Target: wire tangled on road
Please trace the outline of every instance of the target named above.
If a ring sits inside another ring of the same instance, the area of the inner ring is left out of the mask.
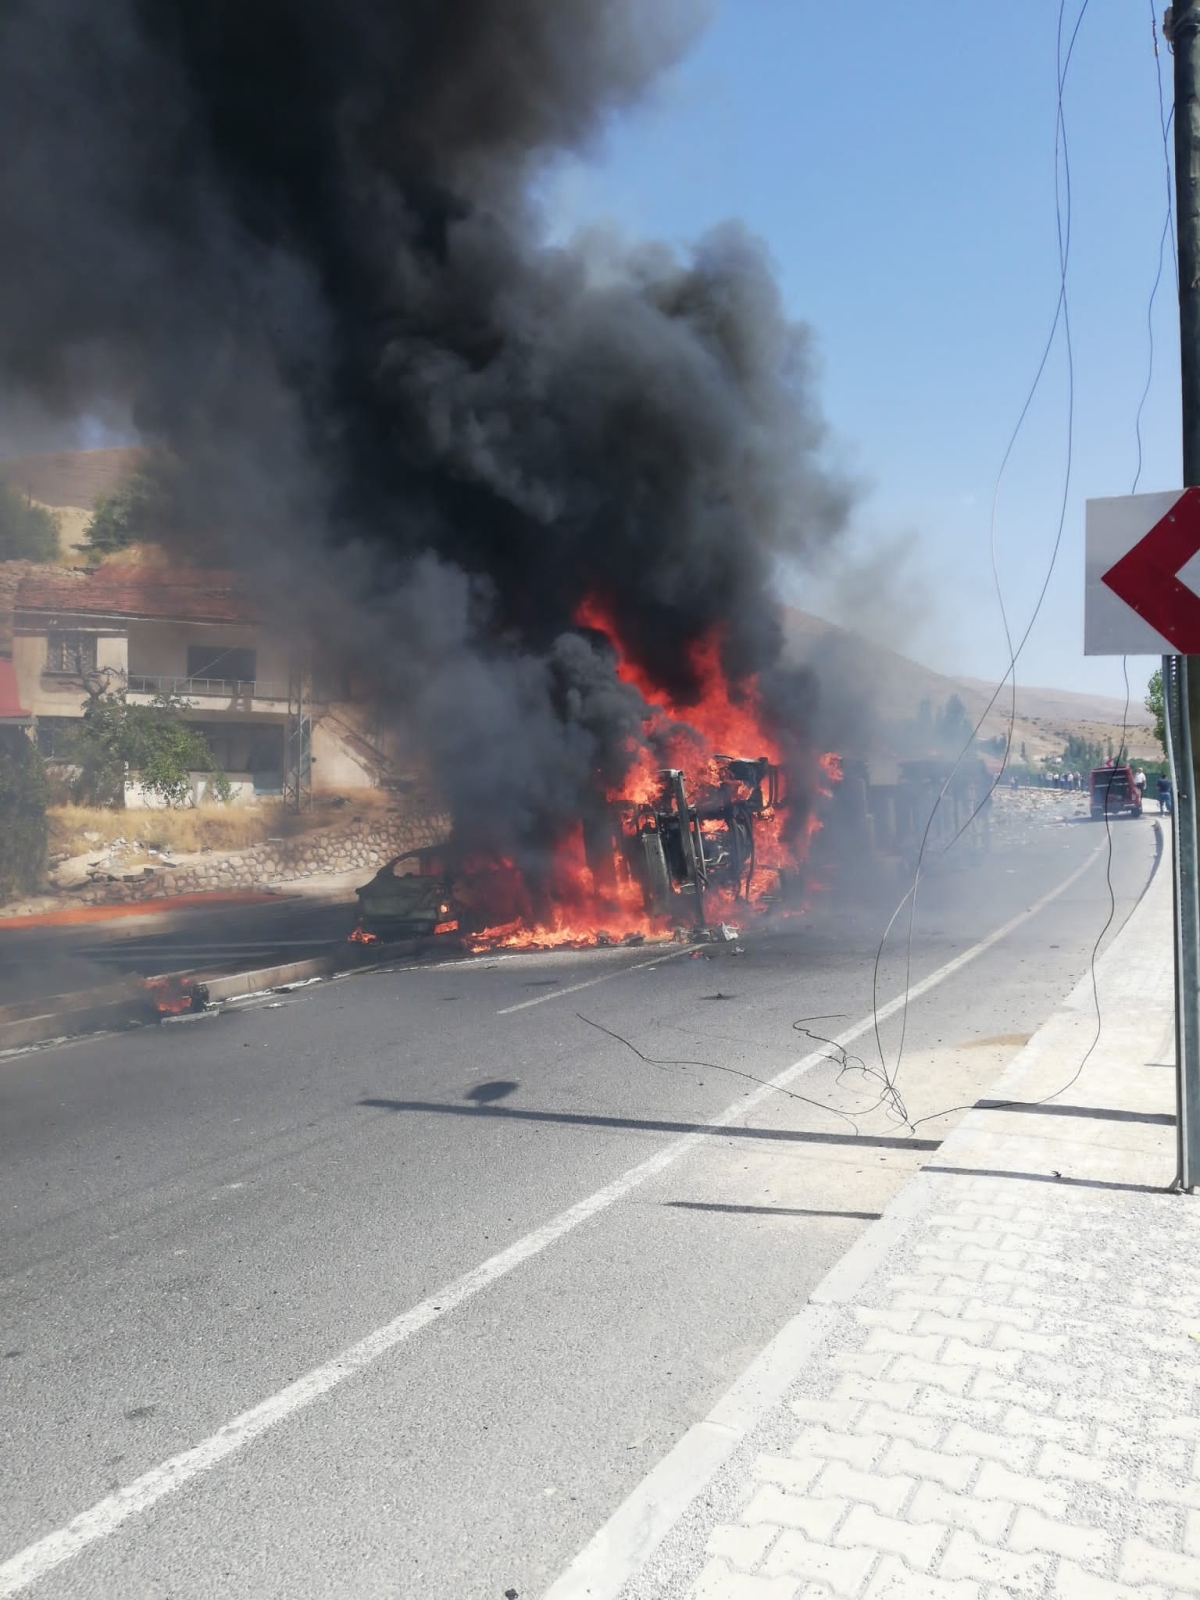
[[[990,513],[989,539],[993,580],[1008,652],[1008,665],[941,786],[922,833],[910,887],[893,912],[878,942],[872,972],[872,1002],[882,1099],[898,1122],[913,1127],[897,1083],[907,1035],[915,917],[920,883],[935,817],[1006,684],[1011,683],[1007,741],[999,769],[970,815],[942,850],[942,855],[952,849],[990,801],[1007,768],[1016,720],[1016,667],[1041,611],[1059,556],[1064,533],[1073,463],[1074,419],[1074,356],[1070,328],[1068,286],[1072,220],[1071,173],[1063,97],[1070,65],[1089,0],[1083,0],[1064,50],[1066,0],[1060,0],[1056,38],[1055,208],[1059,266],[1059,278],[1054,314],[1035,372],[1002,457],[995,480]],[[1000,491],[1013,452],[1041,383],[1061,327],[1063,335],[1067,373],[1067,446],[1057,525],[1048,565],[1029,620],[1015,646],[997,560],[996,527]],[[888,938],[907,905],[908,911],[905,942],[904,1001],[894,1066],[889,1065],[879,1022],[880,971]]]

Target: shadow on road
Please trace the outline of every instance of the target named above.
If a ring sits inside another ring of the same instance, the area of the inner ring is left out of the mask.
[[[878,1221],[883,1214],[878,1212],[796,1207],[673,1200],[663,1203],[667,1208],[741,1215],[762,1215],[796,1217],[821,1217],[862,1221]]]
[[[481,1083],[468,1091],[464,1098],[479,1106],[490,1104],[507,1097],[516,1091],[519,1085],[515,1080],[494,1080]]]
[[[1058,1174],[1036,1173],[1026,1171],[927,1165],[922,1169],[926,1174],[1014,1179],[1019,1181],[1058,1184],[1065,1186],[1138,1193],[1161,1194],[1167,1192],[1171,1185],[1153,1185],[1062,1176]]]
[[[991,1099],[983,1099],[975,1102],[974,1109],[994,1110],[1050,1116],[1073,1117],[1175,1127],[1177,1119],[1173,1113],[1155,1113],[1124,1110],[1113,1108],[1089,1107],[1051,1102],[1015,1102]]]
[[[928,1151],[938,1150],[942,1141],[881,1135],[827,1133],[799,1130],[721,1125],[659,1119],[637,1119],[591,1114],[527,1110],[490,1104],[465,1104],[398,1100],[382,1098],[363,1098],[356,1103],[363,1107],[401,1113],[451,1115],[471,1118],[490,1117],[532,1122],[681,1134],[696,1133],[718,1136],[776,1141]]]

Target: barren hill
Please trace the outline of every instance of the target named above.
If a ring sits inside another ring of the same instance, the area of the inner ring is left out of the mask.
[[[139,447],[74,451],[58,451],[0,459],[0,479],[27,498],[54,511],[59,522],[62,544],[68,550],[78,548],[96,500],[112,494],[144,453]]]
[[[60,451],[0,459],[0,477],[29,498],[52,508],[76,508],[90,510],[96,499],[111,494],[144,453],[139,448],[115,448],[81,451]]]
[[[973,678],[956,678],[936,672],[894,651],[799,610],[788,609],[785,624],[788,651],[793,659],[813,662],[821,672],[823,694],[833,693],[835,700],[851,696],[869,705],[874,715],[864,721],[863,755],[884,756],[892,752],[889,730],[914,719],[923,700],[937,710],[957,693],[973,721],[983,714],[996,686]],[[1075,734],[1105,746],[1121,744],[1123,701],[1116,698],[1026,685],[1018,682],[1012,738],[1014,754],[1023,748],[1030,762],[1061,751],[1068,737]],[[1134,759],[1161,760],[1162,751],[1153,735],[1153,719],[1144,706],[1144,687],[1131,683],[1131,697],[1125,721],[1125,743]],[[1004,687],[984,720],[983,734],[1007,733],[1012,709],[1011,686]]]

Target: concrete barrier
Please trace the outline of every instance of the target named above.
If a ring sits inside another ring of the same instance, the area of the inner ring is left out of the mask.
[[[154,1020],[145,980],[132,976],[99,988],[15,1003],[0,1008],[0,1055],[40,1044],[149,1024]],[[181,973],[156,975],[156,979],[172,977],[204,983],[211,1002],[219,1003],[269,992],[293,984],[355,971],[366,971],[427,948],[429,941],[409,940],[369,946],[348,945],[324,956],[245,971],[215,974],[208,969],[190,969]]]

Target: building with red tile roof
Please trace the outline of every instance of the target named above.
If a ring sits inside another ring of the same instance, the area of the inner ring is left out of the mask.
[[[244,581],[225,571],[157,567],[143,568],[114,564],[72,574],[34,575],[23,579],[17,590],[15,611],[28,617],[39,615],[100,619],[157,620],[207,624],[256,624],[262,621],[262,612],[245,590]]]
[[[36,722],[39,745],[47,755],[68,750],[72,725],[80,719],[91,695],[120,690],[131,704],[146,704],[170,696],[201,729],[241,799],[280,793],[287,772],[301,771],[312,789],[336,792],[375,785],[391,774],[393,758],[376,743],[374,707],[352,704],[313,684],[301,651],[266,624],[262,609],[239,576],[228,571],[112,563],[87,571],[33,571],[19,580],[12,613],[16,704],[28,706]]]

